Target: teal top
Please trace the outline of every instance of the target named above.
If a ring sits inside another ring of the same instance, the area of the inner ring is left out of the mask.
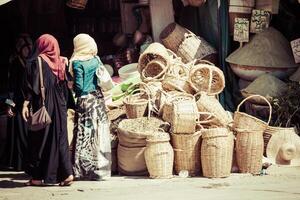
[[[95,57],[89,60],[83,61],[76,60],[72,62],[73,66],[74,80],[74,89],[76,96],[77,97],[78,97],[89,94],[90,93],[97,90],[97,82],[96,69],[101,65],[103,65],[100,60],[99,60]]]

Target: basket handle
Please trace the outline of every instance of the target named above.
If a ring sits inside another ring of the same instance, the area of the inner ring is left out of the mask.
[[[212,113],[208,112],[198,112],[200,118],[201,113],[202,114],[208,114],[209,116],[205,119],[207,120],[200,121],[198,118],[198,122],[195,123],[200,124],[205,124],[210,123],[214,120],[212,119],[216,116]]]
[[[237,108],[237,112],[239,112],[240,108],[241,105],[248,100],[255,97],[258,97],[262,99],[268,104],[269,108],[269,115],[267,124],[269,125],[270,121],[271,121],[272,113],[272,107],[269,101],[264,97],[260,95],[252,95],[247,97],[241,101]]]

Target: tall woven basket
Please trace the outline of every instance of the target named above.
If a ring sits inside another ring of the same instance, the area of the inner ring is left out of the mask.
[[[169,142],[170,138],[169,134],[165,132],[161,132],[159,131],[154,134],[147,137],[147,146],[144,153],[146,163],[150,176],[150,178],[172,178],[173,176],[172,171],[173,173],[174,154],[173,149]]]
[[[202,165],[203,177],[216,178],[226,177],[230,176],[233,154],[233,150],[234,142],[232,133],[226,128],[213,128],[209,129],[203,129],[202,132],[201,160]]]
[[[262,159],[263,155],[264,147],[263,133],[267,128],[271,118],[272,109],[270,104],[267,99],[259,95],[253,95],[244,99],[238,106],[237,110],[234,114],[234,119],[233,128],[236,133],[236,144],[237,162],[239,169],[240,173],[246,173],[259,174],[262,166]],[[239,111],[242,104],[246,101],[251,98],[256,98],[259,97],[264,99],[268,104],[270,108],[269,118],[267,123],[263,121],[245,113]]]
[[[175,173],[178,174],[183,170],[187,170],[190,176],[196,176],[200,174],[201,170],[200,154],[201,138],[201,132],[199,131],[195,133],[190,135],[184,134],[174,134],[174,132],[171,136],[171,142],[174,149],[175,156],[174,165]]]

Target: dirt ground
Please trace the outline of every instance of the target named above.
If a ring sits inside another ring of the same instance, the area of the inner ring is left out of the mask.
[[[220,179],[196,178],[181,178],[177,176],[171,179],[150,179],[146,177],[133,177],[115,176],[106,181],[97,182],[87,181],[82,181],[74,182],[73,186],[67,187],[52,186],[50,187],[24,187],[23,183],[28,179],[24,173],[10,172],[0,172],[0,200],[16,200],[20,199],[25,200],[82,200],[88,199],[91,200],[95,199],[110,200],[133,200],[137,199],[148,200],[161,199],[180,200],[184,199],[191,200],[208,199],[213,200],[218,199],[227,200],[239,200],[243,199],[256,200],[263,200],[268,199],[277,200],[300,199],[300,167],[279,167],[271,166],[267,171],[268,175],[260,176],[253,176],[249,174],[233,174],[229,177]]]

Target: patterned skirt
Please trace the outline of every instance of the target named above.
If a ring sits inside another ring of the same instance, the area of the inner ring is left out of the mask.
[[[74,163],[73,167],[74,175],[76,179],[92,180],[101,180],[111,176],[111,147],[110,134],[109,123],[105,107],[104,101],[100,94],[88,94],[78,98],[77,103],[75,116],[75,120],[74,135],[75,136],[74,153],[73,161]]]

